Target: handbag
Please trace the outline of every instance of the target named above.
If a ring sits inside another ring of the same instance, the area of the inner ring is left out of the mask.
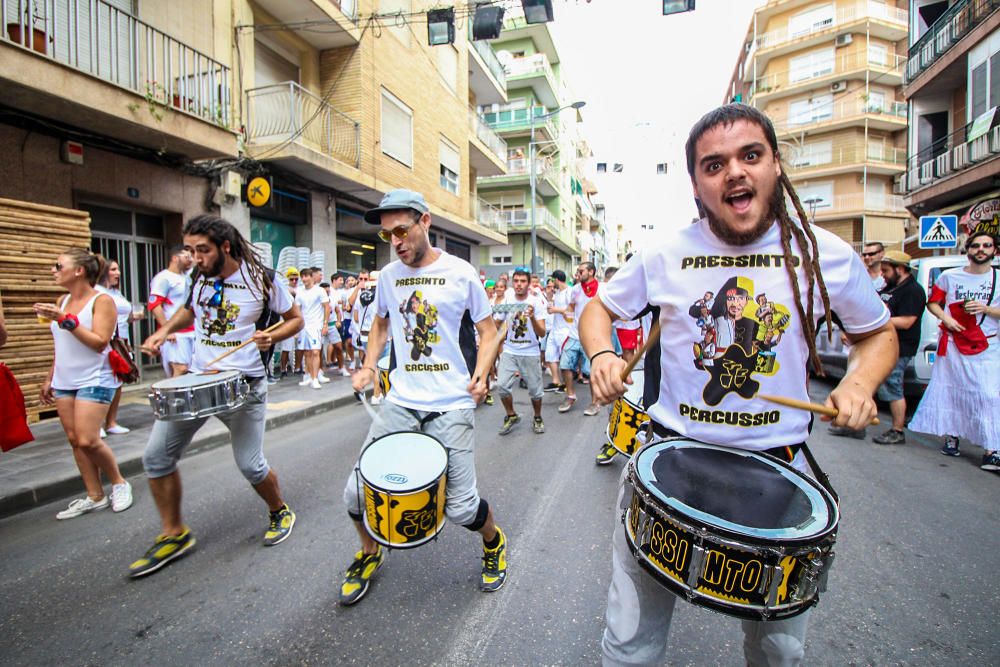
[[[0,451],[7,452],[23,444],[33,441],[34,437],[28,426],[26,409],[23,394],[13,374],[5,364],[0,363]]]
[[[954,302],[949,305],[950,314],[965,330],[960,332],[952,332],[947,330],[941,325],[943,333],[938,353],[940,357],[947,353],[947,339],[949,335],[953,339],[955,346],[962,355],[971,356],[984,352],[989,346],[989,342],[981,327],[985,319],[985,313],[977,320],[976,316],[964,311],[964,302]],[[992,302],[995,293],[997,280],[997,270],[993,269],[993,279],[990,294],[987,300],[987,305]]]
[[[110,342],[109,361],[112,371],[118,379],[127,384],[133,384],[139,380],[139,370],[134,360],[134,353],[128,341],[119,336],[117,325],[115,332]]]

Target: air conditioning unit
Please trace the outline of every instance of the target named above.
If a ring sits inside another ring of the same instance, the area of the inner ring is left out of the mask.
[[[847,81],[838,81],[831,84],[830,87],[831,92],[843,92],[847,90]]]
[[[846,46],[852,43],[853,39],[852,34],[848,33],[846,34],[837,35],[835,39],[835,44],[837,47]]]

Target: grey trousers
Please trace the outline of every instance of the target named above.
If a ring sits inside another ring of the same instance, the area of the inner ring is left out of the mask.
[[[378,411],[365,440],[366,445],[377,438],[390,433],[402,431],[422,432],[435,437],[446,447],[449,456],[446,489],[446,516],[457,525],[467,526],[475,522],[480,504],[480,497],[477,490],[474,454],[475,442],[473,409],[463,409],[448,411],[429,421],[421,428],[420,419],[412,412],[386,399]],[[358,474],[355,468],[348,478],[343,495],[349,513],[359,517],[362,512]]]
[[[629,550],[620,516],[632,498],[626,498],[623,469],[613,541],[612,574],[605,617],[606,625],[602,641],[603,663],[606,667],[624,665],[662,665],[665,659],[671,620],[678,597],[663,587],[641,568]],[[801,665],[804,655],[804,645],[811,609],[793,618],[770,622],[741,621],[744,634],[744,655],[750,666],[789,667]]]
[[[512,390],[516,383],[518,372],[525,381],[530,398],[534,400],[540,400],[543,396],[542,372],[540,360],[540,355],[529,356],[517,355],[505,351],[501,354],[498,364],[498,368],[496,388],[502,398],[512,396]]]
[[[258,484],[266,478],[270,470],[263,452],[263,442],[265,430],[267,394],[267,379],[259,379],[250,382],[250,390],[245,403],[239,408],[215,415],[229,429],[234,458],[240,471],[252,486]],[[210,417],[184,421],[155,421],[142,460],[148,478],[159,478],[174,472],[185,448],[189,445],[194,435]]]

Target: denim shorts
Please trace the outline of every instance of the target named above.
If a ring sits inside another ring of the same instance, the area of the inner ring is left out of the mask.
[[[884,401],[890,402],[904,399],[903,384],[904,371],[913,357],[906,357],[900,356],[896,365],[884,382],[879,388],[877,394],[878,398]]]
[[[589,375],[590,371],[590,361],[583,349],[582,345],[578,339],[569,337],[562,350],[560,361],[560,370],[566,370],[575,371],[578,365],[581,366],[582,374]]]
[[[113,401],[117,388],[111,388],[99,386],[90,386],[77,389],[71,389],[67,390],[59,389],[53,389],[53,394],[56,399],[67,398],[75,398],[75,400],[92,402],[104,404],[109,404]]]

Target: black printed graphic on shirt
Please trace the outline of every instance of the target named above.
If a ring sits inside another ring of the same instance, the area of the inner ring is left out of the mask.
[[[440,341],[440,337],[436,330],[438,319],[438,308],[424,299],[421,290],[415,290],[398,308],[403,317],[406,341],[411,344],[410,357],[412,361],[419,361],[422,356],[430,356],[433,351],[433,345]]]

